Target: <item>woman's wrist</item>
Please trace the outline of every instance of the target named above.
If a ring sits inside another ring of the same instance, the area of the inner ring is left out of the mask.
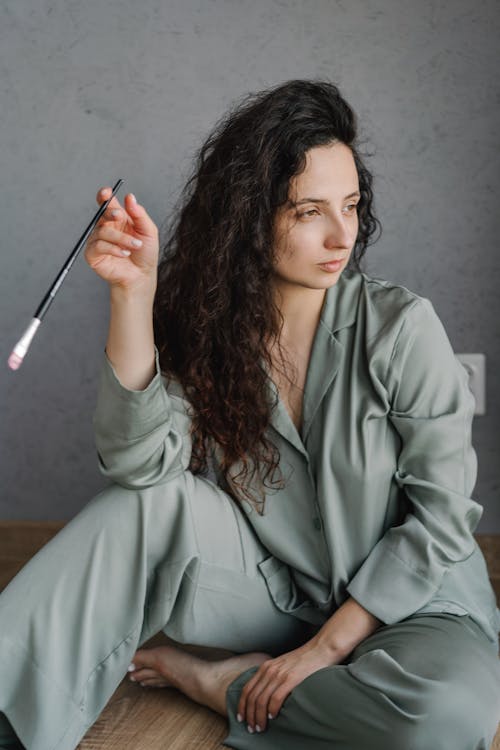
[[[156,291],[156,279],[134,287],[124,287],[120,285],[110,285],[110,299],[111,305],[136,305],[152,307]]]
[[[350,596],[324,624],[312,639],[312,643],[318,648],[329,651],[334,659],[344,660],[358,645],[384,624],[364,608]]]
[[[329,639],[314,637],[307,643],[308,648],[320,655],[321,662],[326,666],[332,666],[342,662],[350,652],[344,650]]]

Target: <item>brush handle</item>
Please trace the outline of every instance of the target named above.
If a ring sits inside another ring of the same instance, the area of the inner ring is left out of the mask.
[[[49,290],[43,298],[34,315],[35,318],[41,321],[52,303],[55,296],[93,229],[107,208],[110,202],[124,181],[120,178],[116,183],[112,190],[110,198],[101,205],[93,218],[81,236],[59,272]]]

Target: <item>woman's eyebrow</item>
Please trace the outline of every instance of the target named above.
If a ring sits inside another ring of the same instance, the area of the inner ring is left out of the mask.
[[[302,204],[311,202],[312,203],[317,203],[329,205],[331,203],[326,199],[317,198],[311,197],[306,197],[294,202],[289,200],[289,204],[292,208]],[[354,197],[360,197],[359,191],[355,191],[344,197],[344,200]]]

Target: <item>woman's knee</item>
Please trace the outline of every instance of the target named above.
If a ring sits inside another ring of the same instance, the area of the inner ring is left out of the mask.
[[[479,702],[475,697],[471,685],[464,679],[464,685],[457,687],[438,682],[435,691],[431,690],[421,696],[419,710],[406,716],[398,715],[397,721],[387,727],[387,735],[383,746],[389,750],[399,750],[404,747],[414,750],[448,750],[452,748],[459,750],[489,750],[498,722],[498,700],[493,697],[489,703]]]
[[[158,554],[163,554],[169,549],[168,540],[172,538],[171,528],[173,524],[178,528],[184,524],[189,532],[189,513],[182,512],[182,505],[185,505],[186,478],[178,474],[169,481],[146,488],[128,488],[112,482],[91,498],[78,514],[71,519],[59,533],[68,544],[73,539],[75,549],[79,548],[83,538],[89,544],[92,540],[105,539],[110,551],[121,549],[131,554],[139,547],[153,551],[158,547]]]
[[[311,704],[324,715],[325,738],[332,742],[352,742],[352,750],[366,746],[378,750],[400,750],[405,747],[414,750],[476,750],[489,749],[498,721],[498,698],[492,690],[489,700],[479,697],[465,674],[463,681],[423,678],[413,679],[403,673],[387,673],[391,662],[379,652],[360,660],[357,671],[352,663],[345,666],[335,665],[312,675],[293,692],[293,701],[299,705],[293,709],[309,713]],[[332,706],[338,707],[339,711],[332,711]]]
[[[124,518],[128,519],[131,515],[143,515],[162,510],[165,504],[174,505],[176,500],[182,500],[187,490],[188,478],[184,475],[188,472],[181,472],[160,483],[146,487],[129,487],[116,483],[111,483],[89,500],[80,513],[97,513],[104,524],[108,521],[115,527],[117,522]]]

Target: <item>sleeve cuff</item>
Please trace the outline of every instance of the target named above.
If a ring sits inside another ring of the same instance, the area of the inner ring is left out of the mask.
[[[376,617],[386,624],[393,624],[408,617],[427,603],[439,587],[440,583],[436,584],[420,575],[417,571],[406,564],[386,545],[382,539],[372,551],[348,585],[346,589],[351,596]]]
[[[105,351],[100,376],[96,408],[93,419],[94,427],[102,433],[110,435],[117,435],[126,439],[133,439],[138,438],[162,425],[171,419],[171,407],[166,393],[159,362],[159,354],[155,345],[155,376],[144,390],[136,390],[128,388],[121,383]]]

